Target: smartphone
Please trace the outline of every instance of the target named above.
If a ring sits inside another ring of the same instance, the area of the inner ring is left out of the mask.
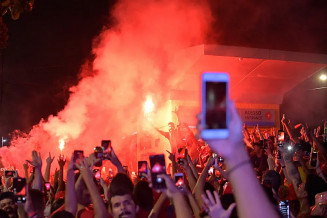
[[[98,169],[93,169],[93,173],[96,180],[99,181],[100,181],[101,175],[101,171]]]
[[[153,187],[153,188],[158,190],[162,189],[166,189],[166,187],[165,180],[161,178],[157,177],[159,176],[157,175],[166,174],[166,171],[165,158],[164,154],[161,154],[157,155],[150,155],[150,160],[151,172],[151,176]]]
[[[50,182],[45,182],[46,191],[50,191],[50,187],[51,188]]]
[[[5,178],[15,177],[14,176],[16,175],[16,171],[7,171],[6,169],[5,174]]]
[[[285,218],[289,218],[290,217],[289,202],[290,201],[286,200],[284,201],[280,201],[279,204],[279,208],[282,214]]]
[[[174,178],[175,184],[178,189],[183,190],[184,180],[184,174],[182,173],[176,173],[174,176]]]
[[[21,178],[15,177],[17,178],[13,178],[13,189],[15,196],[15,202],[19,204],[21,203],[25,203],[26,201],[26,180],[25,178]]]
[[[278,132],[277,139],[279,145],[282,141],[283,143],[285,139],[285,134],[283,130],[279,130]]]
[[[186,159],[187,155],[187,149],[185,148],[179,148],[178,150],[177,157],[177,161],[180,165],[180,163],[182,159]]]
[[[138,161],[138,176],[139,178],[143,178],[143,176],[144,178],[143,173],[147,174],[147,171],[148,165],[147,161]]]
[[[229,103],[229,75],[226,73],[215,73],[209,72],[202,74],[202,99],[201,104],[202,102],[201,110],[202,108],[202,117],[201,124],[204,128],[201,133],[201,137],[204,139],[208,139],[227,138],[229,135],[229,129],[228,131],[229,121],[228,105]]]
[[[317,163],[317,152],[313,152],[311,153],[310,162],[310,166],[312,167],[316,167]]]
[[[111,140],[102,140],[101,142],[101,146],[103,149],[103,151],[106,151],[108,149],[109,152],[111,152]]]
[[[76,161],[81,160],[85,159],[84,158],[84,151],[82,150],[74,150],[74,159],[73,163],[74,161],[74,165],[73,169],[75,170],[79,170],[78,169],[75,165]]]

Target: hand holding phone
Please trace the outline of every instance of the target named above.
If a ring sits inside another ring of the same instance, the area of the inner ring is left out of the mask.
[[[166,187],[165,180],[160,177],[157,176],[159,175],[166,174],[165,158],[163,154],[159,154],[161,155],[150,155],[150,156],[151,176],[153,188],[158,190],[163,189],[167,188]]]
[[[138,176],[139,178],[143,178],[145,176],[142,174],[147,174],[148,172],[148,166],[147,161],[138,161]]]
[[[15,196],[15,202],[19,204],[21,203],[25,203],[26,201],[26,189],[25,191],[26,185],[26,179],[24,178],[15,177],[17,178],[13,178],[13,189]]]

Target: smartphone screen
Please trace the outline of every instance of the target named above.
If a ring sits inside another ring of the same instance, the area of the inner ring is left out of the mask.
[[[183,173],[176,173],[174,176],[174,178],[175,184],[177,188],[182,190],[183,188],[184,181],[184,177]]]
[[[75,165],[76,161],[81,160],[85,159],[84,158],[84,151],[82,150],[75,150],[74,153],[74,170],[77,170],[77,167]]]
[[[179,148],[178,151],[177,156],[177,160],[184,159],[186,158],[187,154],[187,149],[185,148]]]
[[[143,176],[144,178],[143,173],[147,174],[147,161],[138,161],[138,176],[139,178],[143,178]]]
[[[166,185],[164,179],[160,178],[158,178],[158,175],[165,174],[166,174],[165,158],[163,154],[159,154],[161,155],[150,155],[151,176],[153,187],[155,189],[165,189],[166,187]]]
[[[284,131],[280,130],[278,132],[278,137],[277,138],[278,142],[284,142],[285,138],[285,134]]]
[[[49,182],[45,182],[45,186],[47,191],[50,191],[50,188],[51,186]]]
[[[25,203],[26,201],[26,179],[24,178],[13,178],[13,189],[15,196],[15,202],[18,203]]]
[[[280,201],[279,204],[279,208],[284,217],[289,218],[290,213],[289,212],[289,204],[288,200],[284,201]]]
[[[5,174],[6,179],[7,178],[11,177],[15,177],[14,176],[16,173],[16,171],[7,171],[6,169]]]
[[[228,86],[229,78],[228,74],[224,73],[204,73],[202,76],[202,110],[203,116],[202,125],[204,126],[204,130],[202,132],[202,138],[206,139],[221,138],[227,138],[229,134],[228,133]]]

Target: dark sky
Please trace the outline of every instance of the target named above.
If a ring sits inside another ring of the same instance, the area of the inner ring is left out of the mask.
[[[46,118],[51,114],[55,114],[65,106],[69,95],[68,87],[78,83],[78,73],[81,65],[87,58],[92,58],[90,54],[91,50],[92,40],[102,29],[103,25],[110,26],[110,9],[115,1],[103,0],[35,0],[34,8],[32,12],[21,16],[19,20],[15,21],[11,20],[9,15],[3,17],[9,30],[9,41],[6,49],[2,50],[3,78],[3,93],[0,108],[0,134],[5,135],[15,129],[27,131],[42,118]],[[213,32],[208,38],[207,43],[218,43],[230,45],[277,49],[307,52],[327,53],[327,0],[294,1],[274,0],[269,1],[255,0],[211,0],[211,6],[215,20],[212,26]]]

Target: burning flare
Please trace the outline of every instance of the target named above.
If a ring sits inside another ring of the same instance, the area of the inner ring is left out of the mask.
[[[146,100],[144,104],[144,113],[145,115],[150,113],[153,112],[154,108],[154,104],[152,100],[151,96],[147,96]]]
[[[59,148],[62,153],[63,148],[64,150],[65,144],[65,140],[63,139],[59,139]]]

